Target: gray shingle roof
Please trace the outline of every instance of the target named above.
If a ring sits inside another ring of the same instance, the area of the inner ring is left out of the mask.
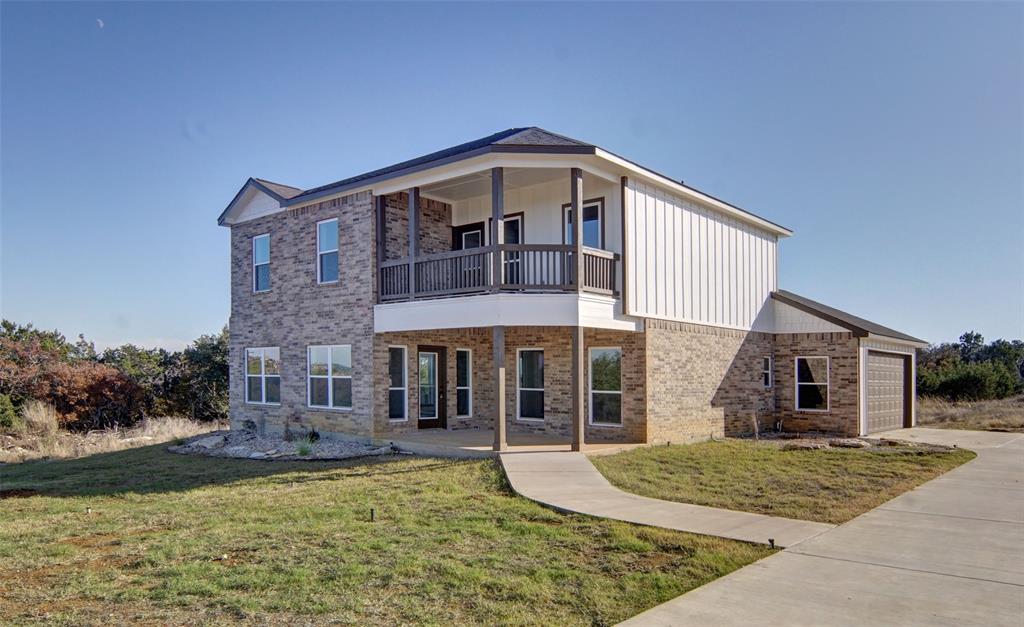
[[[263,179],[253,177],[253,180],[277,195],[284,199],[290,199],[302,193],[302,189],[278,183]]]
[[[307,190],[294,197],[294,202],[299,202],[319,193],[351,186],[358,183],[441,161],[453,160],[457,157],[464,157],[469,153],[486,149],[493,146],[572,147],[581,147],[594,149],[591,145],[535,127],[522,127],[508,129],[491,135],[415,158]]]
[[[925,341],[864,319],[785,290],[779,290],[772,293],[772,298],[850,330],[859,336],[865,336],[870,334],[912,342],[927,344]]]

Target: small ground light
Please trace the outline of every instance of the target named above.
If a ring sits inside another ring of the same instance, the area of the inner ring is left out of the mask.
[[[771,548],[775,549],[775,542],[774,538],[770,538],[768,539],[770,547]]]
[[[375,521],[375,510],[376,509],[372,508],[370,510],[370,521],[373,522]]]

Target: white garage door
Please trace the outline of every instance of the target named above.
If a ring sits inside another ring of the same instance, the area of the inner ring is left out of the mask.
[[[907,358],[894,354],[869,351],[868,355],[867,382],[868,420],[867,431],[872,432],[902,428],[904,424],[905,408],[905,370],[907,366]]]

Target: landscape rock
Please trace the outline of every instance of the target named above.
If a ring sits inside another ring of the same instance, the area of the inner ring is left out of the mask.
[[[782,446],[782,450],[823,450],[829,448],[829,444],[822,441],[817,441],[802,440],[798,441],[792,441],[788,442]]]
[[[223,435],[216,435],[212,436],[204,437],[191,443],[191,446],[204,449],[218,448],[224,445],[226,441],[226,437]]]
[[[869,442],[856,438],[835,438],[828,441],[829,446],[840,448],[867,448],[871,446]]]
[[[168,447],[168,451],[174,453],[269,461],[282,460],[335,460],[369,456],[394,454],[396,451],[390,445],[378,447],[366,443],[322,438],[311,443],[308,439],[289,441],[280,435],[260,435],[250,430],[243,429],[234,431],[229,430],[198,436],[181,444]],[[304,449],[309,447],[309,454],[299,456],[298,451],[300,446]]]

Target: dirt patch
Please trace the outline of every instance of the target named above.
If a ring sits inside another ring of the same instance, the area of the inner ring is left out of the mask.
[[[7,490],[0,490],[0,500],[11,498],[27,498],[41,494],[37,490],[29,489],[9,489]]]

